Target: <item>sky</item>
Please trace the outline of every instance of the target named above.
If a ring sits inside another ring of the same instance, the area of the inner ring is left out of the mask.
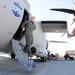
[[[49,9],[54,8],[69,8],[73,9],[73,7],[70,1],[71,0],[28,0],[28,2],[29,2],[31,6],[30,10],[34,16],[35,16],[37,21],[46,20],[67,20],[67,19],[69,15],[69,14],[61,12],[53,11]],[[74,1],[75,1],[75,0],[74,0]]]
[[[54,21],[58,21],[56,20],[63,21],[67,21],[70,14],[65,13],[61,12],[53,11],[49,9],[54,8],[61,8],[74,9],[70,1],[72,0],[27,0],[30,4],[31,8],[30,6],[30,10],[33,16],[34,15],[36,17],[36,21],[52,21],[50,20]],[[54,52],[58,52],[62,54],[63,53],[64,55],[66,49],[67,50],[74,50],[75,49],[74,45],[75,43],[74,39],[75,41],[75,37],[70,39],[68,39],[66,33],[65,36],[61,37],[61,35],[64,33],[46,33],[46,38],[49,40],[63,40],[69,42],[67,44],[63,44],[57,43],[58,44],[54,43],[56,44],[52,43],[51,43],[49,47],[52,51],[52,52],[56,51]]]

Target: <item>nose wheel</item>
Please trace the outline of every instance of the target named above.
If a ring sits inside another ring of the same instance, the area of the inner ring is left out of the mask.
[[[14,57],[16,57],[14,53],[11,53],[11,58],[14,59],[16,58]]]

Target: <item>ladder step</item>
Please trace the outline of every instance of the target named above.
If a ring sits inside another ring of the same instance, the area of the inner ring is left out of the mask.
[[[15,54],[18,60],[22,65],[23,67],[29,71],[31,71],[35,70],[36,65],[32,58],[29,59],[28,54],[29,53],[26,53],[22,50],[24,46],[22,46],[22,44],[18,41],[14,39],[12,39],[12,47]]]

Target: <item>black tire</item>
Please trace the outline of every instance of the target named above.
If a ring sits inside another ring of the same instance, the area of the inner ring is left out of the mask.
[[[41,61],[44,62],[46,62],[47,59],[46,56],[45,57],[41,57]]]
[[[15,54],[13,53],[11,53],[11,58],[14,59],[15,59]]]
[[[48,52],[48,60],[50,60],[50,52]]]
[[[66,60],[67,60],[66,56],[65,59]]]
[[[72,57],[70,57],[70,60],[74,60],[74,58]]]

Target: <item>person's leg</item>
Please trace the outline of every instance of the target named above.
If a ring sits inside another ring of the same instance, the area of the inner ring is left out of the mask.
[[[27,32],[29,31],[25,31],[25,36],[26,44],[23,51],[27,53],[28,53],[28,49],[27,49],[30,43],[30,37],[28,33]]]
[[[31,58],[32,55],[30,46],[26,45],[23,51],[26,53],[28,53],[28,57],[29,55]]]
[[[28,56],[32,57],[31,49],[29,45],[27,48],[28,54]]]
[[[28,53],[28,48],[27,50],[28,45],[25,46],[23,51],[26,53]]]
[[[26,53],[28,53],[28,56],[32,56],[31,50],[30,45],[31,47],[31,42],[32,40],[29,34],[27,34],[29,33],[25,34],[26,44],[26,46],[25,46],[23,51]]]

